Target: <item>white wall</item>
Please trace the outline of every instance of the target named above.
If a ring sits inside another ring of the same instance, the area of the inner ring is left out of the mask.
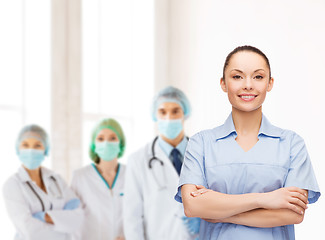
[[[325,1],[316,0],[312,1],[283,1],[279,0],[269,1],[254,0],[246,1],[224,1],[206,0],[202,1],[186,0],[169,1],[170,15],[169,24],[170,28],[169,49],[169,75],[173,84],[181,88],[189,95],[193,108],[193,114],[187,125],[187,129],[190,135],[202,129],[209,128],[222,124],[231,110],[226,94],[221,91],[219,84],[224,61],[228,53],[237,46],[249,44],[260,48],[270,59],[272,74],[275,79],[274,89],[268,94],[263,110],[266,115],[273,124],[285,128],[291,129],[297,132],[305,139],[321,189],[325,186],[325,178],[323,173],[325,169],[323,149],[324,145],[323,137],[325,133],[325,101],[324,97],[325,77],[323,73],[325,60]],[[325,211],[325,203],[322,198],[315,205],[311,205],[307,211],[305,221],[296,228],[297,239],[322,239],[323,226],[322,215]]]

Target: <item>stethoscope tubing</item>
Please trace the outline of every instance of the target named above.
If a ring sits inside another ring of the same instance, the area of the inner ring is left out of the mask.
[[[157,161],[159,162],[162,167],[164,167],[164,162],[160,159],[156,157],[155,152],[155,146],[158,139],[158,137],[157,135],[153,141],[151,148],[152,157],[150,158],[148,162],[148,166],[150,170],[153,170],[152,166],[152,162],[156,160]],[[159,182],[156,175],[152,171],[153,177],[154,175],[155,180],[161,189],[164,189],[165,187],[159,183]],[[168,180],[167,179],[166,177],[166,173],[164,170],[164,181]],[[189,139],[188,137],[185,138]]]
[[[149,160],[149,161],[148,165],[149,169],[152,169],[152,163],[155,159],[157,161],[162,165],[160,166],[164,166],[164,165],[163,161],[157,158],[155,154],[155,148],[154,150],[157,140],[158,140],[158,136],[156,136],[152,144],[151,153],[152,151],[152,156]]]
[[[29,187],[39,200],[40,201],[42,208],[43,213],[45,211],[45,207],[43,202],[41,198],[34,188],[32,186],[30,182],[26,182]]]
[[[32,186],[30,182],[26,181],[27,184],[31,190],[35,195],[38,199],[41,204],[42,208],[43,213],[45,210],[45,206],[43,201],[41,197],[40,196]],[[60,193],[62,197],[62,193],[60,188],[58,184],[56,179],[52,176],[51,175],[51,179],[54,181],[57,188],[60,192]],[[52,203],[51,205],[51,210],[52,208]]]

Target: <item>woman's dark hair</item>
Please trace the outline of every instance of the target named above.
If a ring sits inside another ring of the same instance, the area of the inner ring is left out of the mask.
[[[243,46],[240,46],[236,48],[231,52],[228,55],[225,61],[223,69],[223,80],[225,80],[225,73],[226,67],[227,67],[232,56],[237,53],[243,51],[248,51],[256,53],[263,57],[266,62],[269,69],[270,75],[270,79],[271,77],[271,70],[269,61],[265,54],[262,51],[255,47],[247,45]]]

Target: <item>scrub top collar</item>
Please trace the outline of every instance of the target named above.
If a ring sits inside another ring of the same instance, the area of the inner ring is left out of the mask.
[[[118,163],[118,168],[112,184],[112,186],[110,186],[108,182],[107,182],[99,171],[94,163],[91,164],[94,169],[105,184],[109,190],[112,190],[114,187],[119,176],[120,168],[120,163]]]
[[[282,139],[283,137],[283,130],[280,128],[273,126],[264,115],[265,114],[262,114],[262,118],[261,125],[260,127],[258,136],[265,135],[263,136],[278,138]],[[236,129],[235,129],[232,117],[232,113],[230,113],[230,114],[223,125],[222,124],[221,128],[217,128],[218,130],[215,134],[216,140],[219,140],[227,137],[233,133],[237,135]]]
[[[21,166],[18,171],[18,175],[21,181],[24,182],[32,182],[32,180],[29,175],[28,173],[23,166]],[[50,171],[43,167],[41,167],[41,172],[43,181],[46,178],[54,177],[52,173]]]
[[[282,140],[284,137],[283,133],[283,129],[277,127],[271,124],[268,120],[263,114],[262,116],[262,120],[258,136],[262,135],[269,136],[267,137],[279,138]]]
[[[165,141],[159,136],[158,139],[159,146],[160,146],[165,154],[169,157],[171,153],[171,152],[174,148],[174,147]],[[188,140],[186,136],[185,135],[183,139],[176,147],[182,155],[183,156],[184,156],[186,149],[186,145],[187,147]]]

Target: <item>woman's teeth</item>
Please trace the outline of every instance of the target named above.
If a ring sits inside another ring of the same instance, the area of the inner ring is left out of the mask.
[[[248,99],[246,100],[251,99],[255,98],[255,96],[239,96],[243,99]]]

